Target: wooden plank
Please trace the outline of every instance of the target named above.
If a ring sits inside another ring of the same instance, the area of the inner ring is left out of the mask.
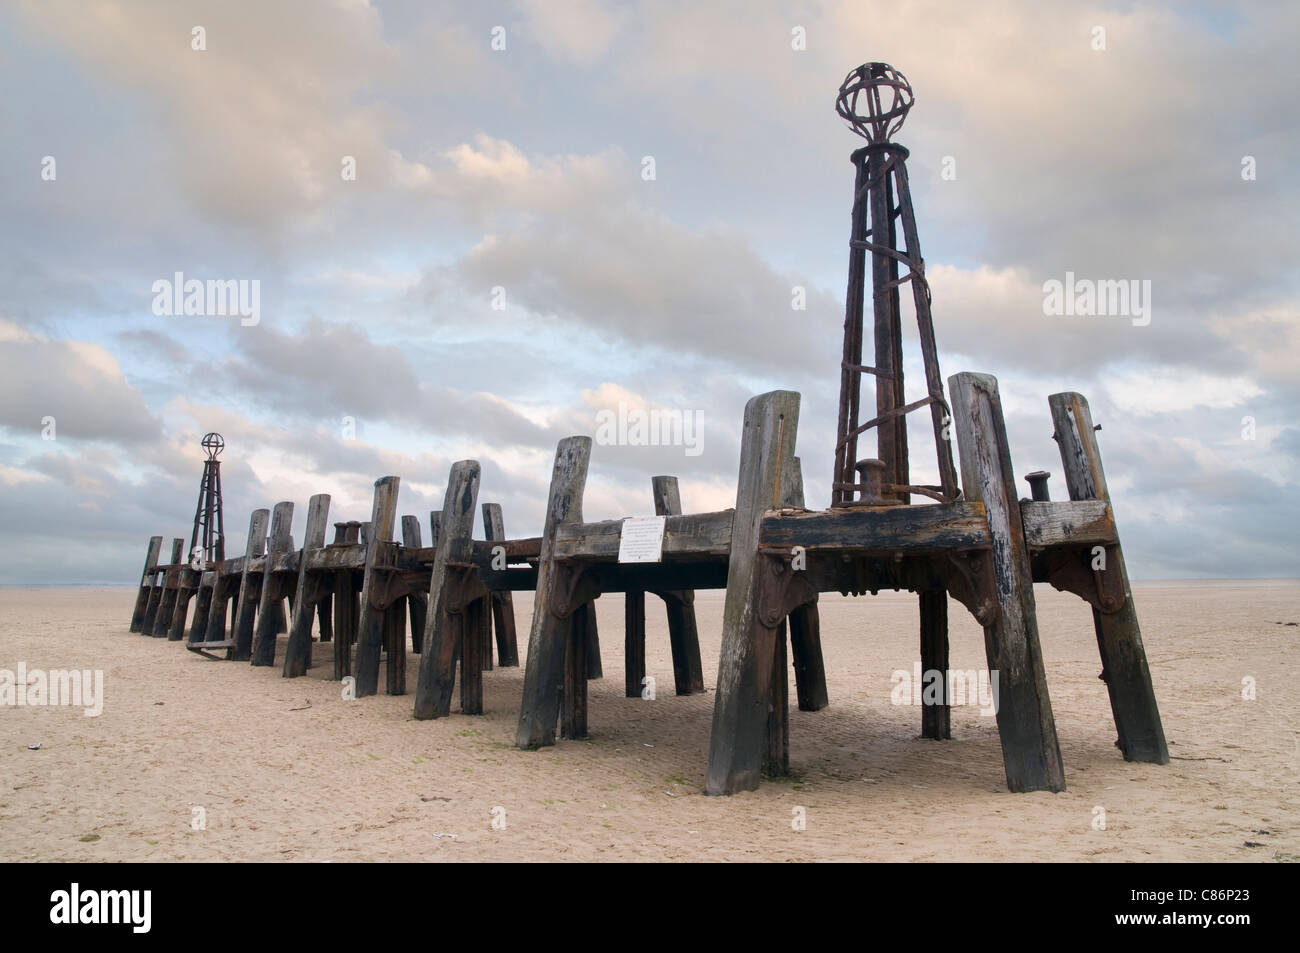
[[[1032,550],[1056,546],[1118,543],[1118,539],[1108,501],[1093,499],[1072,502],[1044,502],[1022,501],[1020,505],[1026,542]]]
[[[940,671],[943,682],[942,705],[923,704],[921,709],[922,737],[937,740],[950,739],[950,700],[947,696],[949,661],[949,649],[947,603],[947,592],[941,589],[923,591],[919,593],[921,667],[923,672]]]
[[[253,561],[262,555],[265,550],[270,513],[268,509],[258,509],[251,515],[244,563],[236,599],[232,637],[235,643],[228,653],[228,660],[247,661],[251,652],[255,614],[260,594],[260,573],[253,570]],[[210,630],[209,639],[213,636]]]
[[[496,634],[498,664],[502,667],[517,667],[519,663],[518,655],[516,623],[512,593],[507,591],[493,593],[492,600],[493,627]],[[482,512],[486,540],[489,544],[505,542],[506,537],[501,506],[494,503],[483,503]]]
[[[793,461],[800,400],[798,392],[775,391],[752,398],[745,407],[737,495],[730,553],[718,681],[713,716],[705,794],[718,795],[757,788],[764,759],[769,752],[767,714],[770,703],[777,633],[763,624],[757,611],[761,588],[758,548],[764,513],[780,504],[783,469]]]
[[[558,571],[554,553],[557,531],[566,523],[581,522],[583,496],[592,442],[590,437],[572,436],[559,441],[553,468],[539,559],[538,579],[526,661],[524,686],[516,742],[521,749],[553,745],[561,690],[564,683],[566,652],[572,627],[572,617],[563,620],[551,611],[557,600],[556,586]]]
[[[182,538],[173,538],[171,558],[163,576],[163,584],[161,597],[156,610],[154,624],[149,634],[157,638],[166,638],[171,624],[178,592],[179,578],[179,571],[186,541]]]
[[[850,554],[936,553],[989,548],[990,542],[984,506],[976,500],[946,504],[839,508],[818,512],[788,512],[768,514],[760,528],[761,545],[765,548],[788,550],[797,544],[812,554],[825,550],[837,555]]]
[[[629,590],[625,595],[625,697],[632,698],[641,697],[646,673],[645,648],[645,590]]]
[[[361,591],[355,666],[356,694],[358,698],[377,694],[381,651],[383,646],[382,611],[374,605],[374,595],[378,580],[380,553],[385,550],[381,544],[392,541],[400,479],[396,476],[386,476],[376,481],[370,522],[361,525],[361,536],[366,542],[366,560]]]
[[[997,718],[1008,786],[1012,791],[1065,790],[1065,780],[1047,686],[1036,621],[1031,570],[996,379],[988,374],[960,373],[949,379],[955,429],[958,437],[963,491],[967,499],[985,504],[1000,614],[985,630],[986,651],[990,673],[997,672],[1000,679]]]
[[[460,594],[453,591],[452,565],[467,563],[472,552],[472,533],[481,470],[478,461],[466,460],[453,463],[449,476],[437,532],[436,554],[430,574],[428,606],[413,717],[421,720],[449,716],[455,680],[457,657],[461,657],[461,678],[476,683],[468,689],[462,688],[462,702],[479,700],[479,710],[463,711],[467,714],[481,714],[481,670],[477,647],[467,644],[475,641],[476,632],[466,632],[467,606],[454,606],[451,599]]]
[[[733,511],[727,510],[722,512],[673,516],[666,518],[663,551],[665,558],[680,556],[727,556],[730,551]],[[557,559],[581,559],[585,561],[617,561],[623,521],[618,519],[597,522],[569,524],[559,528],[554,554]]]
[[[1119,574],[1125,598],[1123,606],[1115,613],[1093,612],[1096,635],[1118,735],[1118,743],[1126,760],[1163,764],[1170,761],[1122,550],[1116,534],[1104,572]],[[1111,517],[1107,484],[1088,403],[1081,394],[1061,393],[1048,397],[1071,500],[1104,502]]]
[[[657,593],[665,602],[674,672],[676,695],[703,693],[704,687],[698,630],[694,606],[695,594],[694,589],[680,589]],[[683,515],[678,481],[675,476],[661,475],[652,478],[652,494],[656,514],[667,517]],[[729,552],[730,521],[728,517],[726,532]]]
[[[412,646],[412,651],[416,654],[421,653],[427,613],[427,592],[412,592],[408,597],[408,605]],[[421,549],[420,519],[412,515],[402,516],[401,526],[402,530],[402,544],[404,549]]]
[[[794,662],[798,706],[801,711],[820,711],[829,705],[828,693],[820,635],[819,611],[815,601],[794,608],[788,617],[789,645]],[[783,470],[784,484],[782,494],[783,507],[803,509],[805,505],[801,461],[797,455],[792,462],[792,466]],[[786,688],[781,688],[782,693],[788,693]]]
[[[281,555],[289,552],[292,548],[291,529],[294,504],[289,501],[282,501],[273,508],[270,533],[268,539],[267,563],[263,572],[257,619],[250,651],[250,663],[255,666],[269,666],[274,665],[277,635],[281,629],[281,617],[283,612],[284,582],[273,570],[275,560]]]
[[[306,673],[311,663],[311,629],[313,617],[317,614],[319,578],[313,577],[309,568],[311,554],[324,548],[331,498],[329,494],[317,494],[310,497],[302,554],[296,588],[296,595],[282,674],[286,678],[300,677]]]
[[[140,582],[130,624],[129,631],[135,633],[140,632],[143,625],[145,613],[148,604],[154,573],[150,570],[157,564],[163,540],[163,536],[155,536],[150,538]]]

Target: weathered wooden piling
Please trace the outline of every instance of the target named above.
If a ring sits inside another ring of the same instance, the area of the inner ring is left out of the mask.
[[[998,608],[997,618],[984,628],[990,677],[998,673],[997,717],[1008,786],[1012,791],[1065,790],[1065,779],[1047,687],[1034,606],[1030,561],[996,379],[985,374],[959,373],[948,379],[964,494],[968,501],[983,503],[990,535]]]
[[[154,568],[157,564],[161,549],[163,537],[159,536],[150,537],[145,561],[131,619],[129,631],[135,633],[141,632],[144,623],[145,615],[151,593],[153,580],[156,573]]]
[[[358,625],[355,671],[357,698],[377,694],[380,657],[384,639],[382,623],[383,608],[377,604],[379,576],[386,550],[383,544],[392,540],[399,484],[399,477],[388,476],[376,481],[371,520],[362,526],[362,538],[366,545],[366,553]]]
[[[1112,612],[1093,607],[1094,624],[1106,683],[1118,735],[1118,744],[1126,760],[1161,764],[1168,763],[1169,757],[1121,547],[1117,541],[1113,547],[1103,549],[1100,577],[1095,577],[1098,590],[1108,587],[1122,592],[1122,604]],[[1071,500],[1102,500],[1109,507],[1111,503],[1088,402],[1078,393],[1060,393],[1049,396],[1052,418]],[[1091,548],[1073,558],[1086,562],[1091,567],[1096,557]]]
[[[519,665],[515,616],[512,591],[492,591],[491,598],[493,627],[496,633],[497,653],[497,662],[500,667],[515,667]],[[481,508],[486,540],[490,543],[506,541],[506,537],[501,506],[496,503],[484,503]]]
[[[571,650],[576,658],[585,653],[585,638],[581,647],[572,648],[573,616],[563,592],[556,589],[561,583],[555,560],[556,533],[565,522],[581,522],[582,501],[592,445],[591,437],[565,437],[558,445],[551,480],[538,565],[538,575],[525,672],[525,680],[516,743],[522,749],[554,744],[560,697],[566,678],[566,657]],[[556,613],[557,609],[567,610],[563,616]]]
[[[428,605],[413,717],[421,720],[449,716],[457,658],[461,661],[461,707],[464,714],[480,714],[482,710],[482,675],[480,655],[480,620],[469,605],[473,598],[467,587],[471,579],[472,532],[481,469],[476,460],[455,462],[449,475],[437,535],[437,544],[430,574]]]
[[[179,574],[181,569],[185,543],[184,538],[175,538],[173,542],[170,560],[162,575],[161,595],[156,608],[154,623],[149,633],[156,638],[165,638],[169,632],[179,589]]]
[[[327,494],[317,494],[310,498],[303,547],[300,554],[294,604],[282,675],[287,678],[304,675],[311,664],[311,626],[319,604],[326,595],[325,578],[308,570],[315,555],[324,547],[331,497]],[[321,619],[328,618],[323,612]]]
[[[291,528],[294,505],[291,501],[276,503],[273,510],[253,638],[249,651],[251,664],[255,666],[270,666],[274,664],[277,637],[281,629],[280,622],[288,586],[297,584],[297,575],[279,571],[276,565],[279,559],[292,550]]]
[[[251,652],[255,614],[260,600],[262,568],[264,563],[270,510],[258,509],[251,516],[245,556],[238,589],[235,596],[234,628],[227,656],[228,660],[247,661]],[[254,563],[260,564],[254,569]]]

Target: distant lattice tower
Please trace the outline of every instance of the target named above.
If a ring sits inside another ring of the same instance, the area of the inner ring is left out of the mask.
[[[220,434],[211,431],[202,438],[201,444],[207,455],[204,465],[189,552],[191,565],[198,569],[206,568],[224,559],[224,533],[219,455],[224,447],[224,440]]]

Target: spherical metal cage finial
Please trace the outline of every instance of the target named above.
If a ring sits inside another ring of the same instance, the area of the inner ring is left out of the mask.
[[[224,439],[219,433],[213,432],[209,432],[203,436],[201,443],[202,447],[207,451],[207,456],[209,460],[215,459],[225,446]]]
[[[912,89],[904,75],[885,63],[874,62],[864,64],[848,74],[839,90],[836,103],[836,112],[848,122],[853,131],[872,144],[885,143],[898,132],[914,101]]]

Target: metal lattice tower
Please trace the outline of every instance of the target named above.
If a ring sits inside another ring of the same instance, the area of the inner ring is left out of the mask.
[[[220,434],[211,431],[202,438],[201,444],[207,453],[200,488],[189,552],[191,564],[196,569],[207,568],[224,559],[224,533],[219,454],[224,447],[224,440]]]
[[[840,87],[835,109],[868,144],[851,155],[856,170],[850,242],[850,256],[832,506],[906,504],[912,492],[949,502],[960,497],[950,444],[946,436],[950,419],[939,368],[930,306],[931,297],[920,250],[905,163],[909,150],[889,140],[901,127],[914,98],[906,77],[885,63],[867,63],[851,72]],[[905,414],[929,404],[936,440],[940,486],[913,486],[910,479]],[[926,380],[926,396],[908,404],[904,392],[899,286],[911,282]],[[871,280],[874,327],[874,365],[862,364],[867,252],[871,251]],[[875,376],[876,414],[860,424],[863,374]],[[857,459],[858,436],[877,428],[877,459]],[[899,225],[906,248],[899,248]],[[900,277],[900,262],[908,271]]]

